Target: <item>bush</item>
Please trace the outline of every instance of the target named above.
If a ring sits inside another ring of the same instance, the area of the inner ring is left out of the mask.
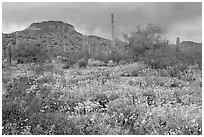
[[[51,79],[42,76],[36,80],[32,77],[18,77],[12,80],[5,86],[6,92],[3,96],[3,105],[2,109],[3,115],[2,119],[3,121],[2,125],[3,127],[3,134],[25,134],[24,130],[28,130],[28,134],[77,134],[73,132],[75,132],[73,123],[68,120],[66,115],[61,115],[61,112],[65,112],[68,111],[68,104],[64,101],[59,100],[59,97],[62,93],[56,91],[52,91],[52,88],[47,85],[56,83]],[[15,129],[15,132],[11,131]]]
[[[113,67],[114,65],[114,64],[113,60],[109,60],[107,65],[110,67]]]
[[[149,66],[156,69],[165,69],[170,66],[172,66],[172,64],[176,63],[176,59],[175,55],[171,54],[172,53],[174,52],[170,50],[170,48],[166,46],[167,47],[164,47],[159,49],[153,50],[155,49],[147,51],[144,55],[145,56],[140,57],[141,62],[142,61]]]
[[[88,63],[88,55],[86,51],[77,51],[73,52],[67,52],[63,55],[61,57],[62,59],[60,60],[64,60],[61,62],[65,64],[61,67],[64,69],[67,69],[76,64],[81,68],[82,67],[86,67]]]
[[[54,65],[51,63],[48,63],[44,64],[36,64],[38,65],[35,64],[31,66],[31,70],[35,72],[37,74],[42,74],[46,72],[52,72],[54,69]]]
[[[136,69],[132,71],[131,72],[131,76],[136,77],[140,74],[140,71]]]
[[[122,57],[118,52],[114,52],[109,55],[108,56],[108,60],[111,60],[118,63],[121,59]]]
[[[163,32],[162,28],[158,25],[150,24],[146,25],[138,25],[134,31],[132,31],[130,35],[124,35],[124,39],[126,40],[128,44],[126,46],[127,52],[130,57],[131,55],[132,61],[139,61],[139,57],[145,55],[148,50],[157,49],[158,49],[164,45],[165,45],[168,43],[167,41],[162,39],[161,34]]]
[[[62,69],[68,69],[73,66],[76,62],[73,60],[68,60],[62,67]]]
[[[119,52],[115,51],[117,52],[111,52],[113,53],[106,55],[108,54],[101,53],[99,57],[99,55],[95,57],[95,59],[101,61],[105,63],[108,63],[109,60],[112,60],[114,63],[127,62],[127,63],[132,61],[132,59],[130,55],[131,54]]]
[[[45,45],[39,44],[40,43],[35,43],[23,42],[25,43],[20,43],[20,44],[13,48],[12,53],[12,58],[15,60],[17,60],[17,63],[28,63],[32,62],[37,63],[43,63],[49,61],[50,61],[50,57],[48,51],[48,50]]]
[[[34,135],[66,135],[79,134],[79,132],[75,126],[75,124],[70,120],[68,120],[66,115],[59,113],[39,113],[35,114],[35,113],[31,115],[29,121],[31,127],[31,131],[30,132]]]
[[[88,59],[88,65],[91,66],[105,66],[106,65],[103,61],[91,59]]]
[[[174,52],[175,50],[174,48],[170,48],[171,45],[167,45],[163,47],[164,48],[150,50],[146,52],[144,56],[140,57],[140,61],[144,62],[146,64],[152,68],[161,70],[162,69],[163,71],[159,71],[163,74],[162,75],[181,78],[181,73],[185,72],[189,65],[190,66],[196,64],[198,64],[193,56],[188,53],[183,53],[181,52],[177,54]],[[165,73],[164,71],[165,70]]]
[[[194,52],[193,56],[195,60],[195,61],[198,65],[201,70],[202,70],[202,51],[200,52],[199,50],[198,52]]]
[[[86,68],[87,64],[88,64],[88,60],[84,59],[82,59],[78,61],[77,64],[79,68]]]
[[[12,101],[12,102],[3,101],[2,108],[3,108],[2,111],[2,126],[6,125],[6,123],[12,123],[16,122],[16,123],[23,120],[25,117],[26,116],[24,112],[23,111],[22,106],[21,108],[20,104],[16,103]]]
[[[202,68],[202,51],[193,51],[189,53],[182,53],[186,56],[183,57],[183,60],[187,61],[185,62],[188,63],[190,65],[195,64],[193,65],[198,65],[201,70]]]

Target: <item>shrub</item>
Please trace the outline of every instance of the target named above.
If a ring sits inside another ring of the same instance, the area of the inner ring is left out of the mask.
[[[103,61],[91,59],[88,59],[88,65],[91,66],[105,66],[106,65]]]
[[[122,72],[122,76],[125,76],[136,77],[140,75],[141,76],[142,75],[146,75],[146,72],[142,72],[145,71],[147,69],[146,65],[143,63],[139,62],[135,62],[135,63],[128,64],[123,66]]]
[[[72,61],[67,61],[69,62],[65,62],[67,63],[63,65],[62,68],[63,69],[68,69],[74,65],[76,63]]]
[[[120,96],[119,95],[115,93],[111,93],[109,96],[109,100],[112,101],[113,101],[119,98]]]
[[[195,61],[198,65],[201,70],[202,70],[202,51],[200,52],[199,50],[197,53],[196,51],[193,55]]]
[[[52,77],[41,76],[40,78],[36,79],[29,77],[18,77],[12,80],[5,86],[6,92],[3,96],[3,105],[2,109],[3,115],[3,134],[61,134],[76,134],[74,128],[75,128],[72,122],[68,121],[66,115],[59,115],[63,112],[68,111],[68,107],[66,102],[59,100],[60,92],[52,91],[52,88],[48,85],[43,84],[54,84]],[[28,130],[28,133],[25,133],[25,130]],[[15,132],[10,129],[15,129]],[[34,122],[33,120],[34,117]]]
[[[16,123],[20,121],[24,121],[23,120],[25,117],[25,113],[23,112],[23,108],[19,105],[21,104],[16,103],[12,101],[12,102],[3,101],[2,108],[3,108],[2,111],[2,126],[4,126],[8,123],[14,123],[14,122]]]
[[[66,115],[59,113],[39,113],[35,114],[36,113],[32,114],[29,120],[30,126],[31,126],[31,130],[30,132],[35,135],[66,135],[79,134],[79,132],[75,126],[75,124],[70,120],[68,120]]]
[[[88,56],[89,56],[87,52],[82,50],[83,51],[77,50],[79,51],[72,51],[64,53],[65,54],[60,56],[63,58],[63,62],[61,62],[65,64],[61,67],[64,69],[67,69],[76,64],[81,68],[82,67],[86,67],[88,63]]]
[[[111,67],[115,66],[114,65],[114,64],[113,60],[109,60],[108,62],[108,66]]]
[[[126,40],[128,44],[126,46],[127,52],[130,57],[131,55],[132,61],[139,61],[139,57],[145,55],[148,50],[157,49],[158,49],[164,45],[165,45],[168,43],[167,41],[162,39],[161,37],[161,33],[163,32],[162,28],[158,25],[150,24],[146,25],[138,25],[134,31],[132,31],[130,35],[124,35],[124,39]]]
[[[170,50],[169,47],[164,47],[159,49],[153,50],[155,49],[147,51],[144,56],[140,57],[141,62],[142,61],[149,66],[156,69],[165,69],[170,66],[171,66],[176,63],[176,58],[174,54],[170,54],[174,52]]]
[[[108,63],[109,60],[112,60],[114,63],[127,62],[127,63],[132,61],[130,54],[126,53],[119,52],[115,51],[117,52],[111,52],[113,53],[109,54],[108,55],[103,53],[103,55],[101,52],[100,56],[96,56],[95,59],[101,61],[105,62],[103,63]]]
[[[131,75],[132,77],[136,77],[141,73],[139,69],[133,69],[135,70],[131,71]]]
[[[121,59],[121,56],[118,52],[114,52],[109,55],[108,56],[108,60],[111,60],[118,63]]]
[[[54,65],[51,63],[48,63],[44,64],[36,64],[38,65],[35,64],[31,65],[31,70],[35,72],[37,74],[42,74],[46,72],[52,72],[54,69]]]
[[[183,86],[183,85],[182,81],[179,80],[175,78],[172,79],[168,81],[165,81],[167,82],[163,85],[169,88],[173,88],[177,87],[178,88],[182,88]]]
[[[82,59],[78,61],[77,64],[79,68],[86,68],[87,64],[88,64],[88,60],[84,59]]]
[[[31,62],[38,63],[43,63],[49,61],[50,61],[50,57],[48,51],[49,50],[45,47],[46,46],[38,43],[33,43],[25,42],[23,43],[22,43],[13,48],[12,53],[12,57],[15,61],[17,58],[17,63],[27,63]]]
[[[93,57],[95,60],[103,61],[103,62],[107,63],[107,62],[109,58],[110,57],[100,51],[99,52],[99,53]]]

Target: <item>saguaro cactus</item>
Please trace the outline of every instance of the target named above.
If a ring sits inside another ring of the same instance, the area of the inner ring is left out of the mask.
[[[8,64],[11,64],[11,46],[12,45],[8,44],[7,49],[8,62]]]
[[[111,13],[111,17],[112,31],[112,42],[110,50],[110,53],[112,53],[112,49],[114,49],[115,45],[115,36],[114,23],[114,17],[113,13]]]
[[[83,36],[83,47],[82,48],[84,52],[85,56],[85,58],[89,58],[90,54],[90,46],[88,42],[88,36],[84,35]]]
[[[176,51],[177,57],[179,55],[180,51],[180,38],[178,36],[176,39]]]

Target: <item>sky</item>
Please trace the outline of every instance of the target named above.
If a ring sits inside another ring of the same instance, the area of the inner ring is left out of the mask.
[[[163,36],[167,39],[174,44],[178,35],[182,41],[187,40],[197,42],[202,42],[202,3],[200,2],[195,3],[191,2],[163,2],[165,3],[157,2],[143,2],[97,2],[93,3],[87,2],[84,3],[80,2],[73,3],[69,2],[13,2],[2,2],[2,29],[3,33],[8,33],[25,29],[34,22],[39,22],[51,20],[62,21],[73,25],[77,31],[86,35],[95,35],[111,39],[111,13],[115,14],[114,15],[115,23],[115,34],[117,38],[123,38],[123,34],[128,34],[135,29],[137,25],[144,24],[157,24],[161,25],[164,30]]]

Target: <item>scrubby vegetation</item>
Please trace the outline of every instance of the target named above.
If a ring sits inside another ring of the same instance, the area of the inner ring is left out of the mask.
[[[202,135],[202,62],[200,53],[196,52],[191,54],[180,51],[175,52],[175,48],[165,40],[161,38],[162,31],[160,27],[153,25],[149,25],[145,27],[139,27],[129,35],[125,37],[127,41],[123,46],[125,50],[123,53],[115,52],[108,56],[100,54],[100,57],[92,57],[84,50],[73,52],[60,49],[56,50],[52,50],[40,44],[31,44],[23,43],[13,50],[14,55],[12,59],[17,61],[10,66],[3,62],[2,81],[2,133],[12,135]],[[21,58],[27,60],[22,62]]]
[[[50,57],[49,52],[45,45],[44,45],[40,43],[26,42],[22,43],[18,44],[20,45],[14,47],[13,49],[12,47],[13,52],[12,50],[12,58],[18,62],[16,63],[29,63],[33,62],[38,63],[43,63],[49,61],[50,61]]]

